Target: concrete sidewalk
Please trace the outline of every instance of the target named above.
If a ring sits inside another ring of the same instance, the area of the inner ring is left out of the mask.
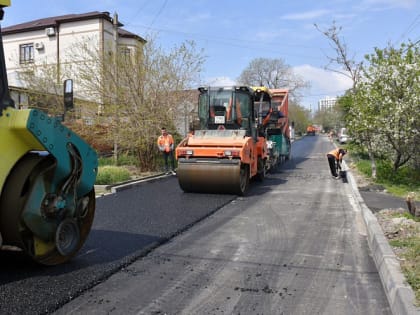
[[[403,198],[394,197],[384,192],[378,187],[362,187],[359,189],[355,180],[350,171],[347,171],[347,179],[352,188],[357,204],[356,206],[359,207],[366,225],[368,235],[368,243],[390,305],[391,310],[394,315],[420,315],[420,309],[414,305],[415,299],[414,291],[407,283],[401,270],[399,262],[383,232],[381,227],[373,213],[382,209],[399,208],[407,208],[406,204]]]

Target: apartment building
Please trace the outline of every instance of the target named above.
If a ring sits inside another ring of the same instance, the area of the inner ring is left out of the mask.
[[[337,102],[337,98],[335,97],[328,97],[328,96],[323,99],[320,99],[318,102],[318,111],[328,111],[332,110]]]
[[[16,105],[24,107],[28,102],[28,97],[20,75],[23,71],[27,71],[29,65],[41,66],[46,65],[56,65],[56,84],[60,85],[62,79],[70,78],[74,80],[74,96],[101,103],[97,96],[90,95],[88,91],[83,91],[80,87],[78,73],[83,64],[80,60],[81,56],[74,53],[78,46],[88,46],[99,54],[99,58],[106,56],[108,52],[119,52],[127,55],[135,54],[137,50],[142,48],[146,41],[141,37],[122,28],[123,24],[119,22],[116,13],[111,17],[109,12],[100,12],[96,11],[82,14],[71,14],[45,18],[3,28],[3,39],[7,71],[12,97],[15,101]],[[93,56],[86,56],[87,59]]]

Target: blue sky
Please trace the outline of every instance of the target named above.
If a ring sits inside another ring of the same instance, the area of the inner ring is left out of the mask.
[[[342,28],[341,35],[355,61],[362,61],[365,54],[372,53],[375,47],[384,48],[390,43],[397,46],[409,39],[413,42],[420,40],[420,0],[335,0],[329,1],[297,0],[293,1],[269,0],[262,1],[250,0],[111,0],[96,1],[76,0],[56,0],[36,1],[12,0],[12,7],[6,9],[3,27],[41,18],[66,14],[99,11],[117,12],[125,29],[146,38],[152,34],[156,35],[158,43],[163,47],[169,49],[187,40],[194,40],[199,48],[203,48],[207,59],[202,76],[203,84],[234,84],[239,75],[254,58],[281,58],[298,74],[311,83],[311,88],[305,92],[300,104],[310,109],[316,109],[318,100],[327,96],[333,97],[341,94],[350,86],[350,82],[343,76],[322,69],[328,64],[327,56],[334,56],[334,52],[325,37],[314,26],[314,22],[324,30],[335,20]]]

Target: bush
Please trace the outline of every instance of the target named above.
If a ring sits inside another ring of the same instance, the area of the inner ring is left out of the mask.
[[[377,178],[375,182],[384,186],[385,186],[388,191],[393,194],[404,198],[409,191],[420,192],[420,171],[411,167],[408,165],[401,167],[395,172],[393,169],[391,161],[376,159],[377,173]],[[355,163],[359,171],[368,177],[372,176],[371,168],[371,164],[369,160],[360,159],[359,155]]]
[[[373,176],[372,175],[371,162],[368,160],[358,160],[356,164],[358,170],[364,174],[365,175],[369,177]]]
[[[99,165],[99,166],[114,165],[119,165],[117,166],[124,165],[134,165],[138,166],[139,162],[137,158],[135,156],[126,154],[122,154],[118,156],[118,160],[116,162],[113,156],[105,157],[99,157],[98,161]]]
[[[109,166],[99,166],[98,173],[95,184],[101,185],[105,185],[114,184],[120,182],[125,181],[130,179],[130,174],[128,170],[122,167],[112,166],[107,165]]]

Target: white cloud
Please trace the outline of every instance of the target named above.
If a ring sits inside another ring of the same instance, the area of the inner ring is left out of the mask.
[[[350,78],[340,74],[306,64],[294,67],[293,68],[294,73],[300,75],[305,80],[310,82],[311,86],[309,93],[302,95],[301,104],[311,110],[317,110],[318,101],[327,97],[334,97],[342,95],[352,86],[352,82]]]
[[[367,7],[374,7],[378,9],[400,8],[403,8],[408,9],[416,6],[416,0],[397,0],[399,1],[391,0],[365,0],[363,1],[362,2],[362,6]]]
[[[328,10],[314,10],[312,11],[308,11],[300,13],[293,14],[289,14],[281,16],[282,19],[293,20],[312,20],[319,17],[332,13]]]
[[[343,94],[345,90],[349,89],[352,85],[351,79],[341,74],[334,72],[328,71],[324,69],[315,67],[307,64],[293,67],[293,71],[304,78],[304,80],[311,82],[311,94],[328,95],[333,96]]]

